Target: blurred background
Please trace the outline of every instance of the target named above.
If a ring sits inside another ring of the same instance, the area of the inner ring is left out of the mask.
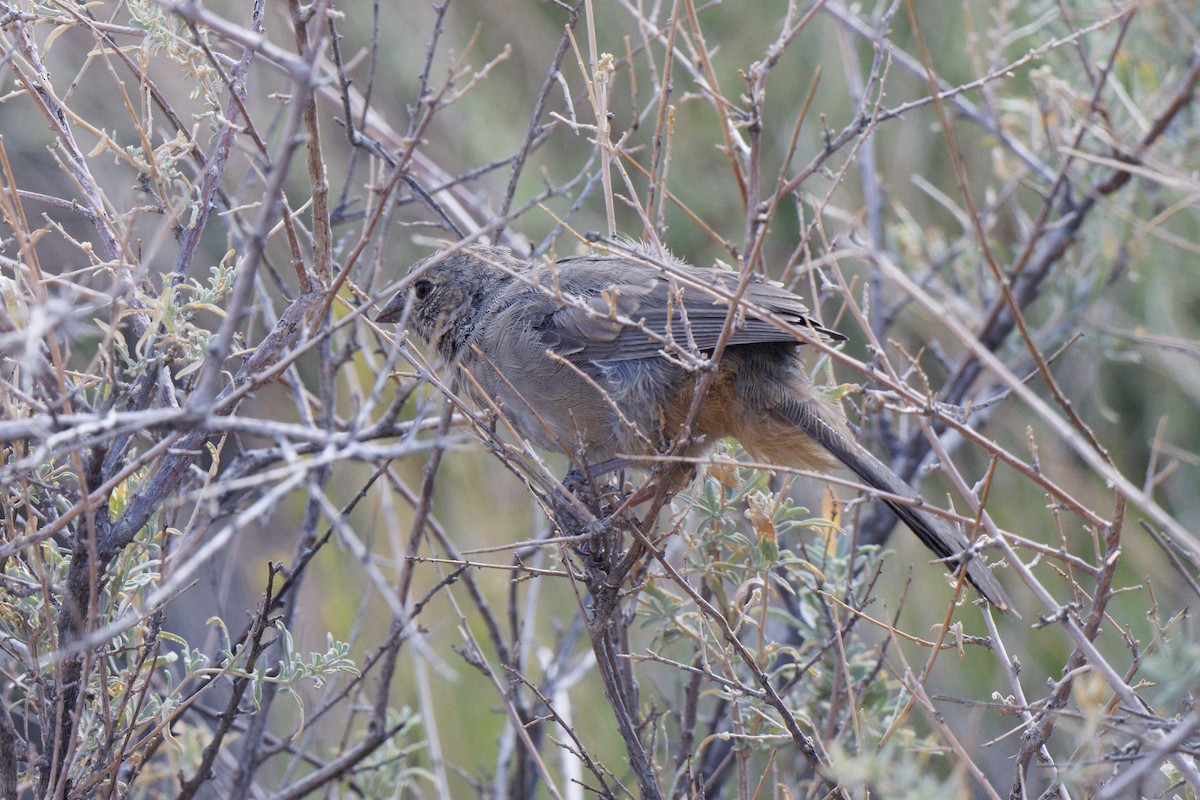
[[[691,264],[757,271],[796,289],[823,322],[850,337],[839,358],[810,357],[814,379],[838,393],[866,444],[936,504],[973,519],[978,501],[1026,566],[997,569],[1016,606],[992,631],[969,602],[952,609],[953,588],[919,543],[843,485],[741,472],[704,479],[657,516],[670,560],[724,611],[762,607],[753,652],[779,685],[789,685],[781,660],[801,658],[846,621],[838,606],[786,596],[799,571],[857,581],[852,544],[880,543],[888,554],[862,602],[854,649],[808,669],[811,683],[849,681],[795,702],[802,729],[824,741],[844,785],[893,796],[1036,796],[1050,788],[1089,797],[1155,747],[1155,724],[1191,714],[1199,650],[1191,620],[1200,494],[1197,80],[1196,3],[843,3],[473,0],[306,6],[212,2],[203,6],[126,2],[0,4],[4,227],[0,235],[6,419],[31,424],[58,414],[131,412],[132,439],[72,438],[61,452],[23,426],[5,438],[7,699],[22,746],[22,791],[108,786],[118,795],[281,796],[574,796],[580,749],[634,795],[640,786],[584,625],[587,591],[562,576],[576,558],[567,548],[513,546],[556,534],[538,497],[570,467],[562,455],[514,455],[462,420],[439,432],[445,402],[422,344],[370,321],[413,263],[457,239],[447,222],[535,259],[588,252],[590,239],[655,241]],[[736,683],[754,684],[686,592],[652,562],[627,579],[624,667],[636,676],[639,732],[666,794],[732,797],[819,791],[792,743],[762,704],[739,711]],[[121,554],[99,562],[86,631],[122,627],[120,647],[173,658],[85,668],[116,697],[157,698],[134,723],[83,704],[69,751],[47,731],[51,696],[36,700],[37,653],[65,646],[63,586],[86,549],[88,512],[32,541],[103,481],[118,454],[130,468],[100,503],[119,521],[141,494],[155,506]],[[768,499],[784,551],[815,567],[756,563],[751,492]],[[385,707],[400,733],[323,782],[303,783],[364,741]],[[1189,774],[1162,755],[1133,785],[1155,797]],[[213,404],[209,416],[143,428],[136,413],[186,407],[195,396]],[[232,644],[260,618],[273,633],[255,660],[237,663]],[[1094,639],[1097,654],[1079,660],[1048,596]],[[307,290],[335,300],[286,334]],[[130,767],[116,730],[146,736],[145,763]],[[547,720],[546,699],[558,715],[531,747],[513,720]],[[161,443],[191,446],[169,488]],[[1147,704],[1145,729],[1123,719],[1131,686]],[[938,631],[963,644],[923,671]],[[279,602],[260,608],[272,562],[282,565]],[[1038,403],[972,353],[989,351]],[[909,709],[915,679],[938,710]],[[1012,288],[1027,336],[1012,321],[1001,286]],[[239,723],[217,736],[228,703]],[[210,773],[195,771],[215,741]],[[212,356],[227,324],[228,352]],[[240,75],[246,99],[229,101]]]

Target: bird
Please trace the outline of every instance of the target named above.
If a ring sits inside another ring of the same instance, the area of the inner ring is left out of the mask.
[[[385,324],[402,320],[454,370],[454,391],[469,395],[478,407],[499,412],[521,436],[542,449],[562,451],[593,474],[636,458],[663,455],[676,442],[688,419],[701,371],[713,371],[692,427],[675,455],[699,458],[725,437],[735,439],[756,462],[827,472],[842,464],[873,490],[916,536],[951,569],[966,563],[966,580],[996,608],[1007,611],[1011,600],[981,557],[955,525],[929,512],[918,493],[857,441],[840,406],[810,381],[801,356],[805,337],[836,345],[848,337],[813,320],[800,297],[773,281],[728,270],[696,268],[669,254],[643,247],[631,251],[565,257],[553,263],[524,261],[506,247],[472,244],[431,255],[410,267],[404,287],[383,306],[375,319]],[[712,358],[722,339],[725,346],[714,363]]]

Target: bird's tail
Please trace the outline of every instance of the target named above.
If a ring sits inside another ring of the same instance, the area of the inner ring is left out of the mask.
[[[828,420],[817,402],[812,400],[790,400],[774,408],[775,412],[797,427],[852,471],[869,487],[911,502],[901,502],[880,497],[888,506],[925,545],[952,568],[960,566],[964,557],[969,558],[966,574],[968,580],[991,604],[1002,610],[1010,608],[1010,600],[999,583],[979,556],[971,554],[969,543],[959,530],[943,519],[936,517],[920,507],[921,499],[912,488],[862,446]]]

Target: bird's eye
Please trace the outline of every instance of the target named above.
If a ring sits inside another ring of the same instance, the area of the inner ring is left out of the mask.
[[[418,301],[423,301],[432,293],[434,286],[432,282],[428,280],[419,280],[414,285],[413,289],[415,296]]]

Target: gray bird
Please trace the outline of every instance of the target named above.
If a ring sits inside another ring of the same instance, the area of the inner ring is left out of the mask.
[[[399,322],[407,310],[410,327],[454,368],[456,392],[465,390],[481,408],[497,408],[521,435],[539,447],[562,451],[594,473],[622,461],[618,456],[656,456],[667,450],[686,422],[696,386],[696,370],[721,340],[740,281],[738,273],[692,267],[669,257],[591,256],[565,258],[552,265],[520,261],[508,248],[473,245],[447,257],[436,254],[411,267],[412,283],[382,307],[379,322]],[[773,283],[756,278],[748,282],[683,456],[700,456],[725,436],[734,438],[759,462],[826,472],[841,462],[870,487],[909,502],[882,499],[928,548],[952,567],[968,557],[967,580],[996,607],[1009,608],[1004,590],[958,529],[922,508],[918,494],[855,440],[842,410],[811,383],[799,355],[801,342],[784,324],[831,343],[846,340],[844,336],[813,321],[798,296]]]

